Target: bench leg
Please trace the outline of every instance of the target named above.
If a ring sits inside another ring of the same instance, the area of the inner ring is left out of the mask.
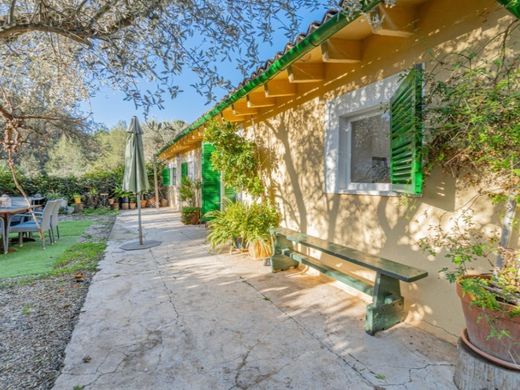
[[[400,293],[400,287],[399,280],[377,273],[373,296],[373,302],[367,306],[365,325],[365,330],[368,334],[373,335],[379,331],[387,329],[400,322],[404,319],[404,300]]]
[[[294,260],[289,257],[287,253],[292,247],[292,243],[283,237],[277,235],[276,238],[274,252],[270,259],[271,269],[273,273],[287,270],[291,268],[298,267],[299,262]]]

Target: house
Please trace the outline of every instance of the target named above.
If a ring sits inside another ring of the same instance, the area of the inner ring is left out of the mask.
[[[273,151],[275,169],[270,180],[286,227],[371,254],[378,255],[427,270],[429,275],[426,279],[403,286],[408,309],[407,322],[420,326],[440,337],[454,341],[463,325],[462,314],[452,306],[458,304],[453,286],[437,274],[446,264],[428,257],[420,250],[417,241],[426,234],[430,223],[446,219],[465,208],[475,196],[475,191],[438,168],[426,176],[419,147],[424,141],[421,121],[413,121],[414,136],[404,139],[399,137],[399,129],[390,125],[389,116],[408,109],[418,116],[424,94],[423,83],[424,74],[432,69],[438,61],[451,61],[450,53],[480,47],[502,31],[520,15],[519,2],[504,0],[397,0],[393,1],[366,1],[363,12],[327,13],[321,22],[312,24],[308,30],[242,83],[211,110],[193,123],[158,153],[170,168],[173,178],[174,205],[178,206],[178,173],[202,180],[202,203],[205,211],[219,206],[222,187],[218,174],[212,171],[210,159],[212,145],[204,143],[204,126],[212,117],[234,122],[258,143]],[[472,205],[478,219],[496,229],[501,224],[498,210],[478,201]],[[324,254],[316,254],[331,267],[347,267]],[[351,267],[347,271],[373,279],[368,271]],[[494,55],[501,48],[496,46],[480,55]],[[515,234],[512,245],[520,246],[520,238]],[[516,29],[516,42],[520,43],[519,29]]]

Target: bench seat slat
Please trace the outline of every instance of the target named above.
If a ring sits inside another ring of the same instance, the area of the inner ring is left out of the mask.
[[[310,258],[299,253],[289,252],[289,257],[298,262],[316,269],[321,273],[341,282],[358,290],[366,294],[371,295],[373,294],[373,287],[372,285],[357,278],[355,278],[343,272],[334,269],[322,264],[319,264],[315,261]]]
[[[428,275],[426,271],[405,265],[386,259],[372,255],[363,253],[357,250],[339,245],[331,242],[304,234],[285,228],[280,228],[275,231],[280,235],[285,236],[287,240],[318,250],[330,255],[381,273],[381,274],[406,282],[412,282],[423,278]]]

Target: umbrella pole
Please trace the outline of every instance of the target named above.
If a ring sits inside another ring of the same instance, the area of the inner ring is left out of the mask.
[[[141,194],[139,193],[138,192],[137,197],[138,214],[139,234],[139,243],[141,246],[144,245],[143,240],[142,226],[141,213]]]

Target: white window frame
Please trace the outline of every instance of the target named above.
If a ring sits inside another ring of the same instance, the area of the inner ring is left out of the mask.
[[[351,178],[352,176],[352,131],[351,122],[363,119],[378,115],[387,115],[381,106],[376,106],[368,108],[349,116],[340,118],[340,132],[346,132],[345,145],[339,145],[340,152],[339,153],[340,158],[339,161],[340,166],[338,172],[338,188],[340,193],[376,193],[378,194],[391,192],[391,183],[371,183],[353,182]],[[341,140],[341,134],[339,138]]]
[[[342,149],[340,143],[340,131],[348,131],[348,120],[359,119],[367,114],[379,111],[383,113],[391,98],[397,89],[402,78],[402,73],[398,73],[337,97],[327,102],[326,109],[326,115],[324,149],[324,160],[325,172],[324,189],[325,193],[392,196],[400,195],[391,189],[391,183],[350,183],[351,147],[351,131],[347,138],[347,150]]]

